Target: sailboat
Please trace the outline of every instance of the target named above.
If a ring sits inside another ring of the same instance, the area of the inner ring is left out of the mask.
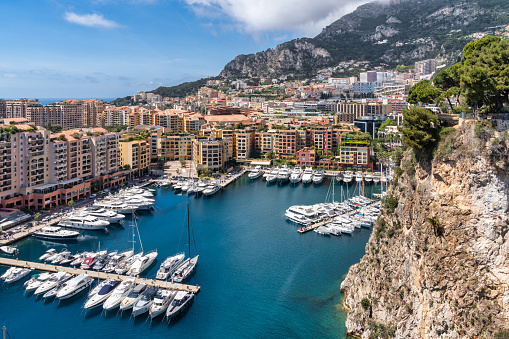
[[[197,255],[191,259],[191,246],[190,239],[191,241],[190,219],[189,206],[189,202],[187,202],[187,218],[188,240],[188,257],[176,270],[173,274],[171,278],[173,282],[181,283],[191,276],[196,268],[197,263],[199,255]],[[193,236],[193,242],[194,240],[194,234]],[[196,252],[196,247],[195,250]]]

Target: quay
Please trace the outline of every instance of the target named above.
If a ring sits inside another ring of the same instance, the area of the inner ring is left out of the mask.
[[[0,265],[9,266],[13,266],[51,272],[66,272],[75,275],[86,274],[95,279],[110,279],[120,281],[133,277],[121,275],[105,273],[92,270],[88,270],[78,269],[70,267],[58,266],[15,259],[4,258],[0,258]],[[161,288],[190,292],[195,294],[199,292],[201,288],[197,284],[196,286],[176,283],[165,281],[136,277],[135,280],[136,284],[144,282],[148,285],[155,286]]]
[[[333,218],[331,219],[324,220],[314,224],[304,227],[299,228],[298,231],[300,234],[306,233],[326,224],[330,223],[335,219]],[[344,216],[352,216],[358,210],[353,210],[345,214],[342,215]],[[376,201],[371,204],[364,207],[372,207],[377,205],[381,203],[378,201]]]
[[[11,244],[27,237],[31,236],[34,232],[38,231],[44,227],[49,226],[55,225],[59,222],[61,221],[61,217],[57,217],[47,222],[43,222],[38,225],[34,226],[32,226],[28,229],[15,233],[12,237],[12,238],[0,240],[0,246],[3,246]]]

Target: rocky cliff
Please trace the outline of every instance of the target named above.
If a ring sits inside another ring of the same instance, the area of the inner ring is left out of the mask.
[[[393,0],[391,1],[377,1],[360,6],[353,12],[344,16],[324,29],[320,34],[313,38],[298,39],[280,44],[276,48],[254,54],[240,55],[226,65],[220,75],[224,77],[235,76],[262,76],[307,75],[321,68],[337,65],[340,61],[351,60],[367,60],[375,63],[384,62],[394,66],[398,64],[410,64],[415,61],[430,57],[458,55],[466,41],[459,39],[477,31],[485,31],[485,27],[508,23],[509,2],[501,0]]]
[[[502,329],[509,327],[509,147],[508,132],[500,133],[487,129],[483,131],[476,130],[474,122],[465,122],[458,130],[442,141],[431,165],[421,164],[410,153],[406,155],[391,187],[382,214],[374,227],[364,256],[359,263],[351,267],[340,288],[344,291],[344,304],[348,311],[346,326],[349,333],[364,338],[388,337],[409,338],[489,338]]]

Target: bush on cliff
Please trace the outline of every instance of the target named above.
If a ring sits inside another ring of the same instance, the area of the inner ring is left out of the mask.
[[[408,146],[412,147],[417,154],[422,155],[429,158],[439,138],[439,129],[440,125],[437,115],[425,108],[415,106],[403,111],[403,118],[404,116],[403,124],[400,128],[400,130],[403,135],[403,140]]]

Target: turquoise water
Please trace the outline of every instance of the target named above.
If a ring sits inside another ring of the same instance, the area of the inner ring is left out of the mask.
[[[342,277],[346,274],[349,267],[361,258],[371,230],[359,229],[351,236],[325,237],[312,232],[302,235],[297,232],[298,226],[285,220],[284,212],[291,205],[323,202],[329,186],[327,180],[320,186],[267,186],[261,178],[251,183],[245,176],[212,197],[189,198],[191,217],[199,258],[197,271],[188,284],[199,284],[202,288],[191,308],[181,319],[168,325],[158,318],[152,323],[141,317],[134,321],[126,314],[119,316],[112,312],[105,315],[98,309],[86,313],[81,310],[87,296],[83,294],[58,304],[37,299],[31,294],[26,296],[21,282],[0,286],[0,321],[7,326],[11,338],[165,338],[169,337],[186,338],[344,338],[344,315],[339,308],[341,301],[339,289]],[[158,189],[155,206],[157,210],[139,216],[138,224],[144,250],[159,249],[158,261],[145,276],[154,277],[161,260],[185,247],[185,212],[187,197],[174,194],[171,189]],[[130,228],[115,227],[109,230],[108,234],[90,232],[80,238],[78,244],[66,245],[71,251],[96,249],[100,240],[101,249],[124,249],[129,246]],[[29,238],[18,244],[21,259],[35,260],[48,248],[62,249],[63,245]],[[339,185],[336,185],[336,197],[339,197]],[[1,275],[6,268],[0,268]]]

